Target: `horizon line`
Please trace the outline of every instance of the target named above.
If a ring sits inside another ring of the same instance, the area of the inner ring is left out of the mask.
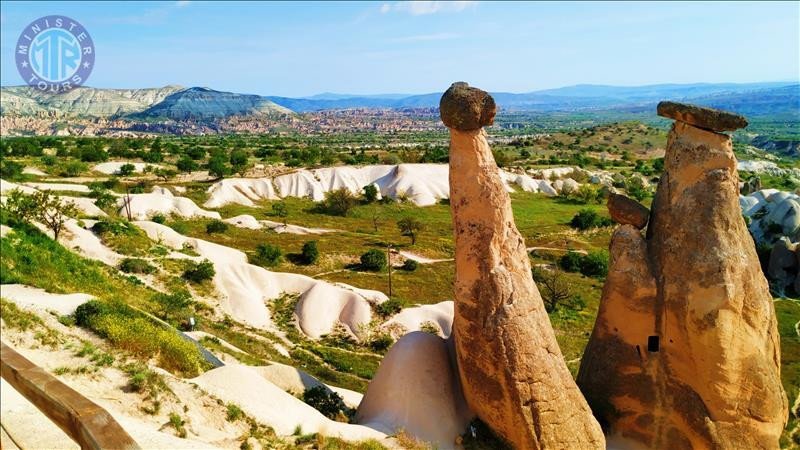
[[[325,91],[303,96],[294,96],[267,94],[256,94],[225,90],[220,90],[207,86],[188,86],[178,83],[168,83],[161,86],[135,87],[96,87],[88,85],[82,85],[73,89],[83,88],[105,90],[127,90],[160,89],[166,88],[171,86],[186,89],[201,88],[213,90],[219,92],[225,92],[243,95],[256,95],[262,97],[274,97],[294,99],[302,99],[314,101],[330,101],[381,96],[396,96],[400,98],[429,95],[439,93],[447,90],[417,93],[395,93],[384,92],[369,94],[356,94]],[[495,94],[508,94],[517,95],[532,94],[540,92],[579,87],[640,88],[667,86],[719,85],[741,85],[779,83],[800,84],[800,78],[793,80],[789,79],[777,80],[766,80],[746,82],[732,82],[728,81],[675,83],[668,82],[633,85],[598,84],[589,82],[535,90],[518,92],[492,90],[488,92]],[[26,84],[17,84],[15,85],[0,85],[1,89],[33,87]],[[337,99],[312,98],[324,95],[330,95],[343,96]]]

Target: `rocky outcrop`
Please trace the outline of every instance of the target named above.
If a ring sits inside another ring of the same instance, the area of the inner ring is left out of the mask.
[[[658,115],[676,120],[693,126],[699,128],[712,131],[731,131],[746,127],[748,123],[746,119],[739,115],[715,109],[680,103],[667,101],[662,101],[657,106],[657,111]]]
[[[484,422],[518,449],[604,448],[604,437],[585,400],[575,385],[562,357],[540,295],[531,277],[531,269],[524,242],[514,223],[510,201],[481,126],[492,124],[494,104],[488,95],[458,82],[443,95],[440,108],[443,123],[459,127],[450,129],[450,190],[455,239],[455,263],[456,267],[454,335],[459,373],[467,403]],[[476,103],[489,110],[472,108]]]
[[[356,422],[389,434],[405,431],[419,440],[444,450],[457,448],[457,440],[465,431],[473,415],[467,407],[462,394],[457,374],[453,367],[447,341],[430,333],[416,331],[404,336],[394,344],[386,355],[369,386],[356,414]]]
[[[774,189],[764,189],[745,196],[741,196],[739,200],[743,215],[748,218],[750,232],[758,244],[771,245],[784,235],[794,242],[800,240],[800,196],[794,193],[781,191]]]
[[[616,222],[623,225],[627,224],[635,226],[638,229],[643,229],[649,220],[649,209],[635,200],[623,195],[613,193],[609,193],[607,201],[607,205],[611,218]]]
[[[798,264],[797,243],[793,243],[787,238],[782,236],[773,246],[770,255],[766,274],[773,284],[774,288],[782,292],[784,288],[791,286],[794,282],[797,275]]]
[[[610,248],[611,262],[598,316],[578,374],[578,383],[607,433],[640,442],[651,449],[701,448],[706,449],[775,449],[787,417],[787,402],[780,381],[779,338],[772,299],[738,204],[738,176],[730,137],[677,121],[669,132],[664,171],[653,205],[646,239],[633,226],[623,225],[614,232]],[[709,124],[710,118],[698,118],[694,121]]]

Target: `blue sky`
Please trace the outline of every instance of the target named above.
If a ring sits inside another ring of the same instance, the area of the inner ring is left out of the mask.
[[[800,78],[800,2],[662,3],[602,3],[376,2],[332,3],[94,2],[34,3],[3,1],[0,5],[1,85],[22,84],[14,64],[13,48],[21,30],[38,17],[57,13],[76,19],[88,29],[96,45],[96,67],[86,85],[101,87],[150,87],[176,84],[267,95],[302,96],[325,92],[370,94],[381,93],[423,93],[440,91],[458,79],[491,91],[524,92],[584,83],[622,85],[703,82],[739,82],[793,80]]]

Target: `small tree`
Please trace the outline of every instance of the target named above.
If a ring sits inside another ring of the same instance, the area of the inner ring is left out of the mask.
[[[91,191],[89,195],[90,197],[95,199],[95,204],[99,209],[105,210],[109,208],[117,203],[117,197],[113,195],[110,191],[106,189],[102,186],[91,186]]]
[[[169,294],[163,293],[158,294],[155,298],[161,307],[161,317],[166,320],[176,317],[181,312],[194,303],[191,296],[187,291],[177,291]]]
[[[272,214],[273,216],[281,218],[284,226],[288,225],[287,224],[287,220],[289,213],[287,205],[285,201],[280,201],[272,204]]]
[[[34,220],[42,223],[53,232],[54,240],[58,241],[61,232],[66,222],[69,217],[78,215],[79,211],[75,204],[71,202],[65,201],[47,191],[37,191],[29,196],[24,194],[18,190],[14,190],[9,196],[5,207],[8,211],[19,219],[25,221],[30,221]]]
[[[241,174],[246,170],[248,163],[248,155],[246,151],[241,149],[236,149],[231,152],[230,157],[230,163],[234,172]]]
[[[212,262],[205,260],[198,263],[193,263],[183,272],[183,278],[196,283],[200,283],[206,280],[209,280],[213,278],[215,274],[215,270]]]
[[[318,260],[319,254],[317,245],[317,241],[309,241],[304,243],[301,254],[302,260],[305,264],[314,264]]]
[[[386,255],[380,250],[376,249],[370,249],[360,257],[361,265],[362,269],[375,272],[383,270],[386,267],[387,263]]]
[[[373,207],[371,218],[372,220],[374,230],[377,234],[378,228],[380,224],[380,218],[381,218],[379,209],[377,207]]]
[[[135,169],[134,165],[130,163],[126,163],[121,166],[118,170],[118,175],[123,176],[129,176],[134,173]]]
[[[230,174],[230,167],[226,164],[226,160],[224,155],[218,154],[212,157],[211,157],[208,163],[208,168],[209,174],[217,178],[221,178],[225,176]]]
[[[186,173],[191,172],[198,169],[198,164],[192,159],[188,157],[184,156],[179,159],[176,164],[177,169],[182,172]]]
[[[374,184],[370,184],[365,186],[364,186],[363,190],[364,194],[364,198],[367,203],[372,203],[376,201],[378,194],[378,190]]]
[[[253,259],[255,264],[263,266],[270,267],[277,265],[282,260],[282,252],[280,248],[270,244],[262,243],[257,246],[255,255]]]
[[[402,265],[402,269],[406,271],[411,272],[415,271],[418,267],[418,265],[417,261],[410,259],[406,259]]]
[[[406,217],[397,222],[397,225],[402,235],[411,238],[411,244],[414,245],[417,237],[420,232],[424,230],[424,224],[416,219],[410,217]]]
[[[571,297],[571,291],[569,283],[565,279],[563,274],[557,267],[550,270],[538,268],[533,268],[532,275],[538,286],[547,312],[549,313],[554,311],[558,308],[559,304],[565,301]]]
[[[349,211],[356,205],[357,201],[356,197],[346,188],[341,188],[325,193],[325,198],[323,204],[326,211],[330,214],[341,216],[346,216]]]
[[[222,233],[226,232],[228,228],[228,224],[219,219],[215,219],[210,222],[206,224],[206,231],[208,234],[217,233]]]

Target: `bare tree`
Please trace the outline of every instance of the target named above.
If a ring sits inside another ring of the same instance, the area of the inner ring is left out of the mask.
[[[556,310],[559,305],[572,297],[570,286],[561,270],[556,267],[545,269],[536,266],[532,271],[534,279],[538,286],[547,312],[552,312]]]

